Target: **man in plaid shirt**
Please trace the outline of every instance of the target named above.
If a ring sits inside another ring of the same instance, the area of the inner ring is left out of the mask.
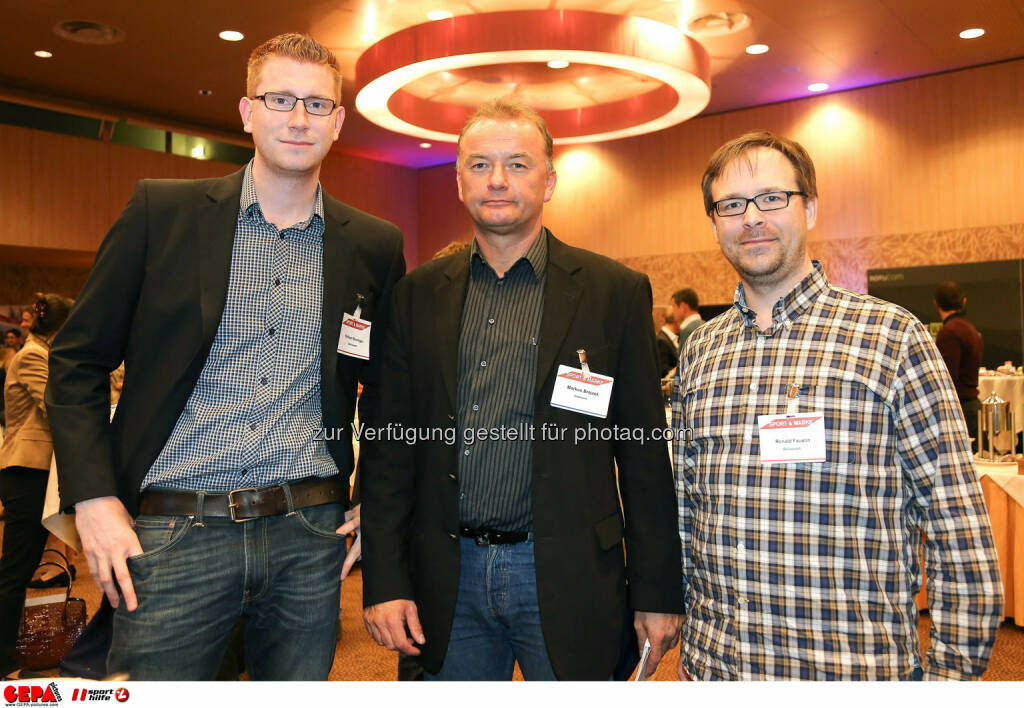
[[[816,221],[817,196],[813,163],[799,143],[759,131],[724,144],[713,156],[703,176],[704,203],[721,250],[740,276],[732,308],[693,333],[682,352],[673,405],[674,429],[684,432],[674,445],[687,616],[681,634],[679,676],[700,679],[964,679],[980,677],[987,664],[1002,610],[1002,585],[989,522],[955,394],[941,359],[924,325],[901,307],[830,285],[820,264],[808,258],[805,237]],[[932,625],[926,664],[920,655],[915,597],[922,583],[921,539]]]

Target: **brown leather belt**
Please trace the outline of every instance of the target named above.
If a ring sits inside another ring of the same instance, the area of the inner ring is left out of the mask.
[[[283,484],[270,487],[236,489],[224,494],[204,494],[201,512],[199,508],[199,494],[194,492],[157,489],[144,491],[140,501],[140,514],[197,516],[201,514],[203,518],[228,518],[236,522],[250,521],[258,518],[283,514],[289,510]],[[287,484],[291,495],[293,509],[297,509],[332,503],[344,503],[348,496],[348,486],[343,484],[339,475],[325,478],[309,478]]]

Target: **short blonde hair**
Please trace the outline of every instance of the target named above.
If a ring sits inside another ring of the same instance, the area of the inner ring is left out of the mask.
[[[334,99],[339,105],[341,101],[342,77],[339,64],[334,54],[310,36],[298,33],[285,33],[272,38],[255,48],[249,56],[247,67],[246,96],[253,97],[257,89],[260,71],[263,65],[270,57],[275,56],[290,58],[298,61],[326,66],[333,75],[335,87]]]
[[[464,136],[472,126],[481,121],[490,119],[501,120],[523,120],[533,123],[538,129],[543,139],[545,148],[546,166],[548,172],[553,171],[553,139],[543,118],[532,108],[520,100],[511,96],[495,98],[483,104],[468,118],[459,136],[457,146],[457,152],[461,153],[461,143]]]

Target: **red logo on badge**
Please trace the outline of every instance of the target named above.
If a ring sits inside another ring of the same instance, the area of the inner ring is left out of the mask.
[[[768,423],[761,428],[762,430],[781,429],[804,428],[808,427],[823,417],[821,416],[813,416],[811,417],[802,417],[776,420]]]
[[[129,693],[127,689],[120,686],[114,693],[115,699],[119,702],[123,702],[127,701],[129,697]]]
[[[347,326],[361,331],[369,328],[371,324],[367,323],[361,322],[353,318],[348,318],[343,322],[343,326]]]
[[[611,382],[611,379],[605,378],[592,374],[588,377],[584,376],[582,372],[572,370],[561,374],[558,376],[578,382],[596,386],[603,385]]]

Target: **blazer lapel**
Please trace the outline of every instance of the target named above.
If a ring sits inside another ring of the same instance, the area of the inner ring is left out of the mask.
[[[324,194],[325,231],[323,238],[322,261],[323,281],[321,315],[321,391],[333,391],[336,371],[337,349],[345,303],[345,283],[351,284],[350,275],[356,255],[356,248],[347,230],[349,219],[339,204]],[[355,293],[351,293],[351,300],[355,300]]]
[[[545,283],[544,298],[535,386],[535,397],[539,392],[553,367],[581,299],[582,288],[574,279],[574,275],[581,267],[565,245],[549,233],[549,249],[547,275]]]
[[[197,225],[199,260],[199,277],[202,329],[202,351],[207,351],[213,340],[224,309],[230,273],[230,264],[240,202],[241,185],[244,174],[244,169],[213,183],[206,195],[207,202],[200,206],[197,216]]]
[[[460,256],[455,258],[440,276],[440,281],[435,290],[436,340],[443,380],[452,410],[456,408],[457,387],[456,383],[460,326],[468,279],[470,249],[466,249]]]

